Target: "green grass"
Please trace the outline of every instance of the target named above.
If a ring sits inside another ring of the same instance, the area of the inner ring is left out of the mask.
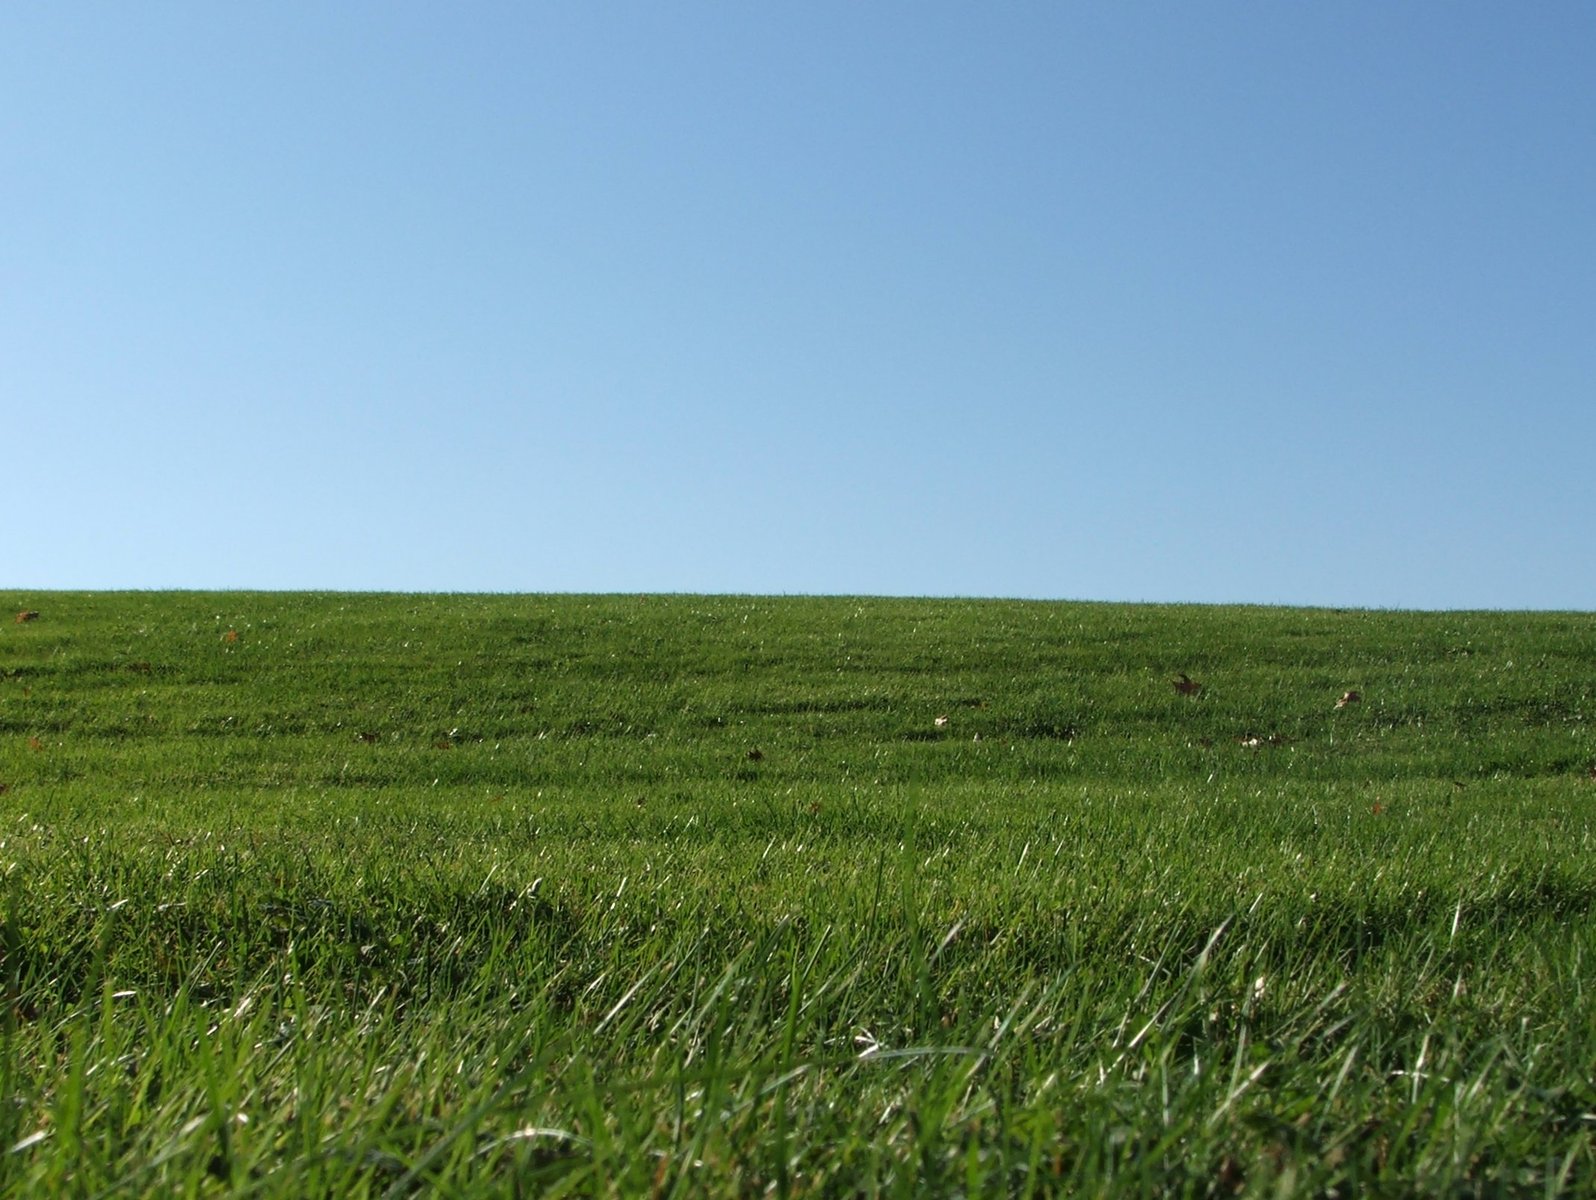
[[[1596,617],[1586,614],[1451,614],[830,598],[0,593],[1,613],[38,609],[38,620],[0,626],[0,925],[5,995],[0,1053],[0,1192],[7,1195],[1548,1196],[1596,1191],[1595,937]],[[1195,698],[1170,687],[1182,670],[1205,685]]]

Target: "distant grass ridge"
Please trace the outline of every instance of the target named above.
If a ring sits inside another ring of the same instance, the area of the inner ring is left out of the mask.
[[[0,1191],[8,1194],[471,1195],[1587,1195],[1596,1185],[1592,803],[1596,801],[1596,616],[827,598],[2,592],[0,639],[0,937],[5,992],[0,1070]]]

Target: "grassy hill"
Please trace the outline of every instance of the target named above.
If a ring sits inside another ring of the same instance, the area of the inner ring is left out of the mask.
[[[790,1195],[1576,1195],[1596,1187],[1596,1020],[1591,1003],[1596,618],[1589,614],[1419,613],[849,598],[447,596],[249,593],[0,593],[1,611],[39,615],[0,626],[0,871],[4,871],[4,1048],[0,1063],[0,1189],[24,1194],[403,1195],[430,1186],[445,1194]]]

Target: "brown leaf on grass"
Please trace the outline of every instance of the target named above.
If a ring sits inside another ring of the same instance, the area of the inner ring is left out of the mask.
[[[1203,685],[1199,682],[1193,681],[1186,673],[1181,672],[1176,680],[1172,681],[1172,685],[1177,692],[1184,696],[1196,696],[1202,691]]]
[[[16,613],[15,622],[18,624],[24,624],[38,619],[41,615],[39,611],[35,610],[23,610]]]
[[[1342,694],[1335,704],[1335,709],[1341,709],[1353,704],[1361,702],[1362,698],[1360,692],[1353,690],[1348,690]]]
[[[38,736],[33,736],[28,739],[28,743],[30,750],[37,752],[44,750],[44,744]]]
[[[1245,1188],[1245,1173],[1240,1163],[1234,1156],[1227,1154],[1220,1162],[1216,1172],[1216,1182],[1220,1188],[1232,1194],[1238,1194]]]
[[[441,738],[434,741],[433,745],[435,749],[442,750],[450,750],[454,748],[455,743],[449,738]]]
[[[236,643],[239,639],[239,635],[236,629],[229,628],[222,636],[222,641],[229,644]]]

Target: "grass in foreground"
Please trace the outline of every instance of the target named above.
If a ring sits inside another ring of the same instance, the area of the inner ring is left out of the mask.
[[[1596,1187],[1591,827],[1596,619],[1586,615],[1425,614],[842,599],[327,596],[226,594],[11,595],[40,618],[0,629],[0,863],[4,872],[0,1188],[8,1194],[507,1195],[1580,1195]],[[1183,670],[1205,686],[1184,697],[1169,682]]]

